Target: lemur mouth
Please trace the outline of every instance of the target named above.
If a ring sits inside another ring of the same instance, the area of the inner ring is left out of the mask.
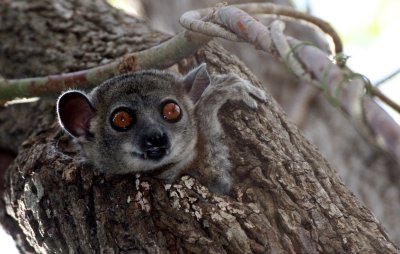
[[[146,160],[150,159],[151,160],[159,160],[164,157],[164,156],[168,154],[168,149],[165,147],[152,147],[147,149],[146,149],[142,155],[142,158]]]

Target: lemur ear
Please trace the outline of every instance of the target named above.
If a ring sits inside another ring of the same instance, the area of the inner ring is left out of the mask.
[[[88,98],[85,94],[79,91],[73,91],[64,92],[59,98],[57,104],[57,112],[60,125],[70,134],[74,137],[78,138],[82,136],[89,137],[90,135],[89,129],[90,125],[90,121],[95,115],[95,110]]]
[[[196,103],[199,99],[204,91],[210,83],[211,80],[207,70],[207,66],[205,62],[188,73],[184,78],[184,80],[185,88],[194,103]]]

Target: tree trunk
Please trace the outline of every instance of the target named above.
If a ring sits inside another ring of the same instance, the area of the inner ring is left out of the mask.
[[[345,183],[372,211],[382,223],[396,243],[400,245],[400,180],[400,163],[368,141],[355,129],[353,124],[341,112],[331,105],[323,95],[316,89],[295,79],[288,71],[286,66],[276,61],[263,52],[256,51],[251,45],[232,43],[224,43],[230,52],[234,52],[252,70],[282,107],[289,117],[302,131],[308,140],[312,142],[335,168]],[[152,25],[159,30],[173,33],[182,30],[176,19],[170,19],[171,16],[179,16],[191,9],[205,8],[214,5],[220,1],[214,0],[186,0],[184,5],[181,0],[171,0],[167,2],[152,0],[142,1],[145,13]],[[322,47],[325,39],[321,41],[313,29],[302,24],[288,22],[285,31],[295,37]],[[283,0],[275,0],[271,2],[287,5],[289,1]],[[254,2],[250,0],[233,1],[234,2]]]
[[[184,176],[171,185],[155,179],[133,175],[107,177],[98,173],[92,167],[81,162],[78,149],[58,125],[54,117],[54,98],[30,104],[13,105],[0,110],[1,148],[19,153],[4,175],[3,199],[0,205],[2,223],[17,240],[18,247],[24,252],[57,253],[276,253],[333,253],[364,252],[390,253],[399,251],[367,208],[351,194],[326,161],[289,121],[275,101],[270,96],[268,102],[255,113],[240,104],[227,103],[220,115],[226,133],[225,141],[230,148],[230,156],[234,169],[232,173],[235,184],[231,196],[219,196],[209,192],[194,179]],[[166,39],[164,35],[154,32],[144,23],[114,10],[103,1],[75,0],[61,1],[48,0],[22,1],[5,1],[0,7],[1,74],[7,78],[42,75],[86,68],[109,61],[129,51],[135,51],[150,47]],[[212,41],[189,60],[197,62],[207,62],[212,73],[234,72],[246,77],[256,86],[261,83],[239,60],[216,43]],[[11,137],[12,133],[18,134],[14,141]]]

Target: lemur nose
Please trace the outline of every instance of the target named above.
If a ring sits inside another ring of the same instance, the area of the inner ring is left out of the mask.
[[[143,158],[147,160],[147,159],[154,160],[159,160],[168,154],[169,144],[170,146],[167,135],[163,132],[158,130],[153,130],[149,129],[145,134],[144,133],[142,147],[143,145]]]
[[[144,146],[145,148],[160,147],[164,147],[167,145],[168,141],[166,134],[162,132],[157,130],[158,131],[151,131],[145,134],[144,137]]]

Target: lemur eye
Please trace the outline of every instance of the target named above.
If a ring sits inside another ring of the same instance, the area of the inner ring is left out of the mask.
[[[111,123],[112,125],[116,130],[123,131],[125,130],[132,125],[133,121],[133,119],[131,115],[127,110],[121,109],[113,113],[111,117]]]
[[[169,102],[165,104],[164,103],[162,110],[162,115],[165,120],[169,122],[177,122],[181,119],[182,113],[181,115],[181,110],[179,106],[179,105],[174,102]]]

